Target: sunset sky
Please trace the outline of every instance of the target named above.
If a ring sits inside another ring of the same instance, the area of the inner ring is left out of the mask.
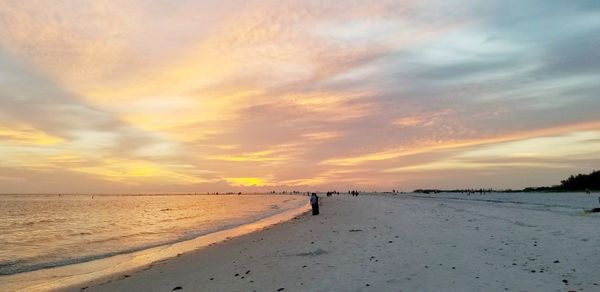
[[[420,187],[478,187],[511,188],[556,184],[567,175],[600,169],[600,1],[503,1],[419,1],[202,1],[102,0],[90,1],[0,0],[0,193],[23,192],[190,192],[336,189],[409,190]]]

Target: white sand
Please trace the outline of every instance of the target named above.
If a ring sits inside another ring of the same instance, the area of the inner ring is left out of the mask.
[[[321,216],[302,215],[298,218],[262,231],[239,237],[168,260],[156,263],[144,270],[120,276],[102,284],[89,282],[85,291],[171,291],[177,287],[182,287],[181,291],[279,291],[353,291],[600,291],[600,216],[529,209],[515,205],[481,202],[389,196],[368,196],[350,197],[343,195],[322,199]],[[81,286],[70,289],[77,291]]]

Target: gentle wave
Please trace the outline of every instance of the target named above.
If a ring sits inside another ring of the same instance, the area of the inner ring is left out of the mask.
[[[166,196],[98,196],[92,201],[89,195],[75,196],[0,196],[0,217],[5,223],[0,229],[2,249],[0,251],[0,275],[8,275],[74,264],[138,251],[188,240],[204,235],[238,226],[295,208],[305,201],[305,197],[293,196],[259,195],[237,196],[199,196],[190,195]]]

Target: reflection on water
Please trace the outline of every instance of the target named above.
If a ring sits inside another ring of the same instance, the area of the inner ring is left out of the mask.
[[[0,195],[0,275],[4,275],[85,261],[189,239],[204,234],[228,228],[275,214],[292,208],[296,208],[305,202],[305,197],[296,196],[255,195],[229,196],[183,195],[153,196],[132,196],[48,195]]]

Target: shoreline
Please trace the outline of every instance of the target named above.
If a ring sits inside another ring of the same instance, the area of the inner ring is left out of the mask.
[[[593,291],[599,289],[600,281],[595,273],[600,269],[600,252],[596,247],[600,234],[596,232],[600,217],[541,210],[524,209],[517,205],[504,205],[491,202],[466,202],[395,196],[363,195],[357,197],[335,196],[321,198],[321,216],[302,215],[288,221],[167,260],[155,263],[143,269],[108,279],[103,283],[95,282],[70,287],[64,291],[202,291],[465,291],[557,291],[574,290]]]
[[[83,262],[48,268],[4,276],[0,276],[0,290],[15,291],[38,291],[59,290],[87,283],[97,283],[113,278],[117,275],[138,270],[153,263],[180,256],[185,253],[201,249],[217,243],[250,233],[256,232],[273,225],[287,221],[308,211],[307,203],[301,206],[281,212],[236,226],[203,234],[193,238],[143,249],[136,251],[114,255]]]

